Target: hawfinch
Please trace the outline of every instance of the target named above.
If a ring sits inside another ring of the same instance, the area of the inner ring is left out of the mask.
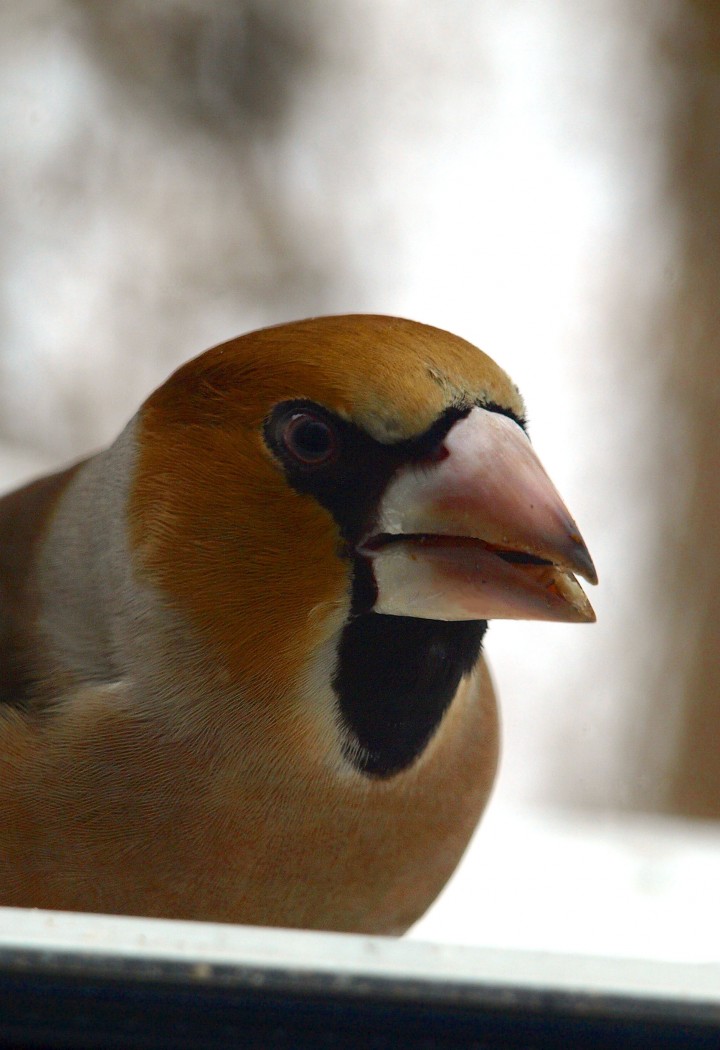
[[[110,448],[0,500],[0,904],[387,934],[401,934],[427,909],[454,870],[484,809],[497,767],[498,733],[495,696],[481,652],[488,619],[501,618],[588,622],[595,616],[574,575],[597,582],[589,551],[527,439],[523,401],[508,377],[482,351],[443,330],[391,317],[357,315],[318,318],[265,329],[224,343],[184,365],[151,395]]]

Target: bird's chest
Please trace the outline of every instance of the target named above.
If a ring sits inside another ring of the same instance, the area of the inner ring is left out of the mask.
[[[205,845],[195,853],[194,881],[208,917],[241,922],[382,933],[401,933],[425,911],[455,868],[480,817],[492,784],[497,760],[497,725],[494,696],[483,664],[475,675],[465,681],[424,754],[407,770],[387,778],[371,777],[352,769],[305,761],[301,752],[275,776],[252,776],[252,770],[214,785],[210,804],[197,806],[198,825],[187,836]]]
[[[104,704],[46,740],[38,738],[30,750],[26,733],[17,732],[24,745],[13,759],[19,769],[0,779],[0,802],[7,819],[0,840],[7,863],[0,874],[0,902],[10,905],[377,933],[401,933],[424,912],[453,872],[481,815],[493,781],[497,754],[497,726],[494,696],[483,665],[464,682],[422,757],[398,775],[378,778],[328,760],[308,724],[299,725],[275,754],[260,737],[257,718],[244,735],[243,758],[225,763],[212,747],[181,745],[153,736],[147,726],[113,712]]]

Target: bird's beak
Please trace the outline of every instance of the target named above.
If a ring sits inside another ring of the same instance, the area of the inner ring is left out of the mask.
[[[374,612],[442,620],[511,619],[592,622],[596,616],[573,573],[595,584],[598,576],[578,530],[520,426],[502,414],[477,407],[452,427],[434,458],[403,468],[390,482],[380,503],[376,525],[359,547],[359,553],[370,561],[377,590]]]

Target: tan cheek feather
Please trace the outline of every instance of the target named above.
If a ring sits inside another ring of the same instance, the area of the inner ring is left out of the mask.
[[[217,428],[201,429],[183,428],[171,436],[178,440],[144,440],[141,430],[137,474],[130,505],[131,543],[135,550],[139,570],[198,628],[205,642],[222,661],[231,681],[242,682],[247,692],[259,695],[286,690],[302,675],[309,654],[322,642],[327,620],[317,610],[336,608],[344,614],[347,609],[349,566],[337,556],[338,535],[331,517],[310,498],[294,493],[260,447],[260,435]],[[151,414],[142,423],[151,432],[154,421]],[[183,471],[176,469],[176,456],[183,456]],[[298,536],[302,536],[302,550],[298,559]]]

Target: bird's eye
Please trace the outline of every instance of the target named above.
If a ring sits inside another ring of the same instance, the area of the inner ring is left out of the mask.
[[[286,449],[297,462],[310,467],[319,466],[330,461],[336,453],[337,443],[335,432],[325,420],[309,412],[297,412],[290,416],[282,430],[282,440]]]

